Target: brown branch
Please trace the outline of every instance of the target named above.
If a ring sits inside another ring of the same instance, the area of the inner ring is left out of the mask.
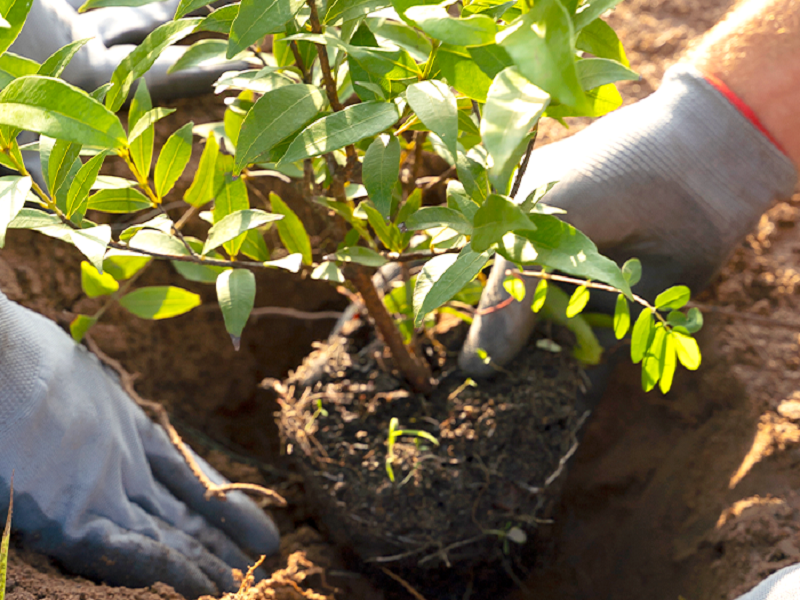
[[[199,466],[193,455],[171,423],[167,412],[162,405],[156,402],[142,398],[135,390],[133,383],[136,377],[128,372],[120,362],[104,353],[92,338],[87,333],[85,340],[89,348],[102,362],[110,367],[118,374],[122,388],[136,403],[140,407],[150,413],[151,417],[163,427],[173,445],[180,453],[193,474],[207,490],[205,496],[207,500],[213,497],[222,500],[226,499],[226,492],[236,490],[247,491],[261,495],[271,500],[279,506],[286,506],[286,500],[274,491],[256,484],[236,483],[218,485],[212,482]]]
[[[352,282],[356,289],[361,295],[364,304],[375,323],[378,333],[390,350],[399,369],[414,390],[420,393],[429,393],[432,389],[430,371],[426,362],[413,354],[413,351],[404,344],[401,335],[379,295],[370,277],[361,265],[349,264],[344,267],[344,274],[347,279]]]
[[[323,44],[315,44],[317,49],[324,84],[328,98],[332,108],[336,112],[340,111],[344,108],[339,99],[336,83],[333,77],[327,53],[327,47]],[[315,0],[305,0],[310,9],[309,25],[311,25],[312,33],[319,34],[323,33],[319,18]]]
[[[510,197],[514,198],[519,190],[523,177],[525,173],[534,147],[538,132],[538,125],[533,132],[533,136],[530,140],[528,145],[522,162],[518,170],[511,190]]]
[[[295,41],[293,40],[289,42],[290,48],[294,57],[296,63],[302,74],[303,82],[307,84],[311,82],[311,76],[305,65],[301,55],[300,55],[298,47]]]

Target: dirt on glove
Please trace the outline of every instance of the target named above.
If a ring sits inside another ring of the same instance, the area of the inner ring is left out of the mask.
[[[518,590],[492,597],[587,600],[592,599],[731,600],[783,566],[800,561],[800,282],[800,195],[771,209],[737,251],[709,291],[699,298],[707,323],[699,339],[705,360],[698,373],[679,373],[669,396],[640,393],[638,367],[621,364],[571,463],[553,523],[533,540],[538,557],[534,566],[511,573],[497,588]],[[92,331],[99,345],[132,372],[142,373],[136,388],[142,396],[165,402],[185,438],[229,478],[268,484],[287,497],[290,507],[274,513],[284,535],[280,554],[264,565],[284,587],[247,587],[247,599],[276,598],[414,599],[405,582],[385,573],[369,582],[353,563],[322,536],[304,497],[300,480],[282,459],[274,419],[274,395],[257,387],[264,377],[282,378],[308,354],[312,341],[324,338],[332,321],[261,317],[247,327],[241,353],[233,352],[217,309],[199,310],[171,321],[141,321],[116,308]],[[652,93],[666,69],[694,38],[716,22],[731,5],[727,0],[631,0],[618,6],[611,19],[643,80],[620,86],[627,102]],[[13,231],[0,255],[0,287],[9,297],[66,325],[74,314],[95,306],[81,296],[77,251],[31,232]],[[166,600],[180,597],[164,584],[134,591],[104,586],[63,574],[45,558],[13,548],[9,568],[8,600]],[[284,274],[261,274],[256,306],[292,306],[306,311],[341,310],[345,303],[330,287]],[[222,118],[218,97],[174,103],[184,109],[156,124],[160,142],[187,118],[202,123]],[[141,280],[146,286],[178,281],[168,265],[157,265]],[[545,142],[566,135],[555,125],[542,128]],[[189,284],[209,305],[213,305],[213,289]],[[314,246],[328,243],[322,223]],[[273,182],[287,198],[291,193]]]

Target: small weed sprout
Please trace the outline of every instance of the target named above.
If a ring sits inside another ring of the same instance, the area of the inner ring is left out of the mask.
[[[312,415],[310,420],[305,426],[306,433],[310,433],[312,427],[316,420],[320,416],[325,417],[329,414],[327,410],[323,408],[321,399],[317,399],[316,403],[318,407]]]
[[[422,439],[428,440],[438,447],[439,441],[431,434],[423,430],[399,429],[399,421],[395,416],[390,420],[389,431],[386,444],[388,448],[386,458],[386,468],[387,474],[391,482],[395,483],[395,477],[392,465],[394,458],[394,446],[398,438],[405,436],[412,436],[417,438],[417,442]]]

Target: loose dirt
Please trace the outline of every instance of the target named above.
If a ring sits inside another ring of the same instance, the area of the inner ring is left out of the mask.
[[[586,429],[584,439],[569,467],[560,503],[552,515],[554,522],[535,538],[536,565],[526,571],[515,564],[510,598],[637,599],[730,600],[776,570],[800,560],[800,314],[800,242],[796,242],[800,195],[769,210],[708,291],[698,299],[706,311],[706,326],[699,339],[706,359],[698,373],[680,373],[669,396],[640,393],[637,368],[622,363]],[[318,596],[354,599],[413,598],[402,582],[385,573],[370,583],[321,534],[304,500],[299,479],[281,459],[274,420],[274,394],[257,387],[263,377],[284,377],[326,332],[331,322],[261,317],[247,328],[240,353],[233,352],[217,309],[200,310],[179,319],[149,323],[114,308],[93,333],[102,349],[141,376],[136,386],[142,396],[165,402],[187,440],[230,478],[269,484],[289,498],[290,508],[274,513],[284,535],[281,554],[265,564],[277,581],[250,589],[247,598],[298,598],[309,583]],[[621,4],[611,18],[643,80],[620,86],[628,103],[653,92],[665,70],[690,43],[723,15],[731,3],[723,0],[634,0]],[[93,309],[92,301],[81,298],[77,253],[60,243],[26,232],[12,232],[0,257],[0,288],[11,298],[66,325],[74,313]],[[101,586],[63,574],[46,559],[14,548],[9,567],[9,600],[105,600],[113,597],[147,600],[180,598],[165,585],[135,591]],[[345,303],[331,288],[284,274],[260,274],[258,306],[292,306],[306,311],[341,310]],[[219,104],[209,98],[175,103],[191,111],[197,124],[219,119]],[[151,268],[141,283],[150,285],[178,280],[167,264]],[[160,124],[161,140],[180,124],[174,115]],[[544,141],[557,139],[566,133],[555,126],[544,128]],[[187,284],[213,306],[213,289]],[[262,187],[262,195],[276,186],[291,202],[290,191],[273,182]],[[326,244],[323,225],[314,244]]]

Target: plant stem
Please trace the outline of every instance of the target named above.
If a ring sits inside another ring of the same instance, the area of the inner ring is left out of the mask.
[[[369,314],[375,322],[376,328],[380,336],[388,347],[399,369],[411,386],[413,390],[419,393],[427,393],[432,390],[431,379],[431,374],[426,362],[413,354],[413,351],[404,344],[400,333],[380,298],[371,278],[361,265],[350,264],[344,267],[345,278],[351,281],[361,296]]]
[[[518,170],[511,190],[510,197],[514,198],[516,195],[521,185],[522,180],[527,168],[530,158],[538,133],[538,125],[533,132],[533,136],[529,142],[524,158]]]

